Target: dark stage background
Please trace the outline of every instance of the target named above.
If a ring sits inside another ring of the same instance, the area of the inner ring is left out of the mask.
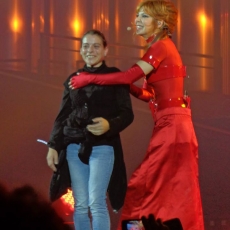
[[[52,173],[46,164],[47,147],[35,140],[39,139],[48,140],[52,125],[58,111],[63,89],[62,84],[71,72],[83,65],[79,54],[79,39],[87,29],[95,28],[101,30],[106,36],[109,43],[109,55],[107,59],[107,64],[125,70],[131,66],[143,53],[144,42],[134,36],[132,31],[126,29],[135,18],[135,7],[139,0],[86,0],[82,1],[72,0],[0,0],[0,103],[1,107],[0,112],[1,125],[0,132],[0,181],[10,189],[27,184],[33,185],[47,200],[49,184]],[[230,48],[229,44],[230,36],[230,0],[205,0],[195,1],[173,0],[180,12],[178,26],[173,39],[180,52],[187,69],[188,76],[185,80],[185,87],[192,99],[193,120],[199,143],[199,155],[200,183],[206,229],[225,230],[230,229],[230,139]],[[153,123],[147,104],[132,98],[135,120],[121,135],[125,156],[128,178],[144,156],[151,134]],[[111,212],[112,230],[115,230],[119,215]],[[67,216],[57,204],[59,214],[67,221],[71,221],[71,216]],[[136,83],[141,85],[141,80]]]

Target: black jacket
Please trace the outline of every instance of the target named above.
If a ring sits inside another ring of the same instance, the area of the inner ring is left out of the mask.
[[[127,183],[125,164],[123,158],[123,153],[119,133],[132,123],[134,117],[129,92],[129,85],[117,85],[103,86],[91,84],[82,88],[74,90],[69,90],[68,83],[71,78],[76,75],[76,72],[72,73],[64,83],[65,88],[59,113],[54,123],[54,126],[50,136],[48,146],[58,151],[59,155],[65,155],[66,144],[63,129],[68,123],[73,124],[71,118],[72,114],[84,117],[84,112],[83,107],[86,102],[88,108],[87,112],[87,116],[82,124],[83,128],[89,123],[92,118],[98,117],[102,117],[108,120],[110,126],[110,130],[101,136],[94,136],[93,142],[93,146],[100,145],[110,145],[114,147],[115,159],[114,166],[108,189],[109,198],[113,209],[118,210],[122,207],[126,191]],[[63,158],[59,164],[58,173],[61,175],[54,174],[51,181],[50,192],[51,200],[53,201],[58,198],[66,192],[68,186],[70,186],[70,181],[68,172],[68,166],[65,157],[61,156]],[[104,62],[99,68],[89,68],[85,66],[83,69],[78,70],[78,72],[84,71],[94,73],[110,73],[120,71],[114,67],[107,67]],[[57,177],[60,180],[57,187]]]

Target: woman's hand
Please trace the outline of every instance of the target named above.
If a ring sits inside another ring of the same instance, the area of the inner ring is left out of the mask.
[[[95,76],[92,74],[90,74],[86,72],[80,72],[82,73],[77,73],[77,75],[72,77],[69,82],[68,84],[70,89],[74,89],[83,87],[91,83],[93,83],[93,80]]]
[[[47,154],[47,158],[46,156],[48,166],[55,172],[57,171],[57,169],[55,165],[56,164],[57,166],[58,162],[58,155],[57,151],[51,148],[49,148],[49,150]]]
[[[107,132],[110,128],[109,122],[105,119],[101,117],[97,117],[99,118],[95,118],[91,120],[96,124],[87,125],[87,130],[93,134],[94,135],[98,136],[103,134]]]

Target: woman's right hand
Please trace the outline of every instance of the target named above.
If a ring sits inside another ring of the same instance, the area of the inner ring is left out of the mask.
[[[47,161],[48,166],[55,172],[57,171],[57,169],[55,165],[59,164],[58,163],[58,154],[56,150],[51,148],[49,148],[46,159]]]

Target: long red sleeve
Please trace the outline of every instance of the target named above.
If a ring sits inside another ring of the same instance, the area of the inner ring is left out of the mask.
[[[152,99],[154,98],[154,93],[153,89],[151,90],[147,88],[147,89],[142,88],[135,86],[137,85],[131,84],[130,87],[130,93],[135,97],[146,102],[148,102]]]
[[[85,73],[83,72],[76,76],[72,77],[70,81],[72,88],[80,88],[86,85],[91,84],[107,85],[122,84],[130,84],[145,76],[144,72],[142,70],[139,66],[135,64],[136,65],[132,66],[129,70],[123,72],[119,72],[107,74],[91,74]]]

